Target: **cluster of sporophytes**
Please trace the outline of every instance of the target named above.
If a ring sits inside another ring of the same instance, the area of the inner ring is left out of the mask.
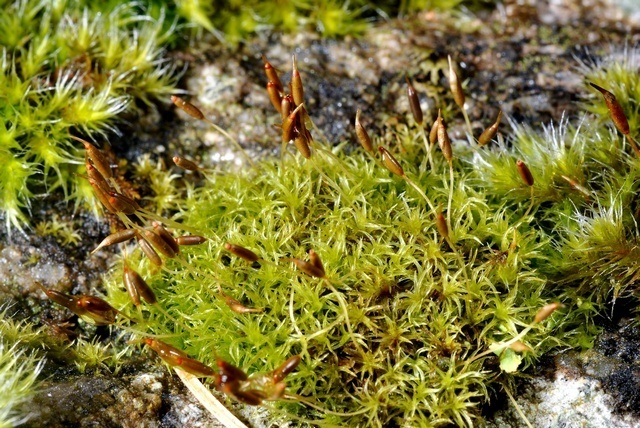
[[[203,185],[178,187],[174,175],[144,174],[160,189],[174,188],[181,200],[157,197],[158,206],[144,207],[122,192],[96,149],[88,148],[87,170],[100,170],[91,183],[107,209],[119,217],[125,228],[107,238],[101,247],[137,238],[140,250],[128,248],[121,268],[107,282],[109,303],[89,296],[68,296],[48,290],[49,297],[100,324],[137,322],[131,327],[170,365],[203,378],[213,377],[217,389],[246,404],[268,404],[272,420],[293,420],[326,426],[437,426],[451,424],[470,426],[493,391],[509,391],[515,376],[553,348],[590,348],[598,329],[593,320],[623,298],[637,305],[638,241],[636,192],[640,159],[635,150],[636,119],[630,118],[640,99],[636,56],[630,54],[623,63],[599,64],[587,70],[586,81],[595,89],[587,104],[600,111],[595,120],[562,121],[539,132],[518,124],[508,139],[498,133],[500,117],[480,135],[470,128],[467,141],[451,141],[445,123],[466,118],[464,93],[451,62],[448,74],[453,100],[462,113],[450,108],[450,99],[437,100],[443,113],[423,115],[415,89],[407,81],[412,123],[394,130],[394,139],[371,138],[356,115],[355,133],[362,148],[344,151],[344,143],[333,148],[313,139],[312,112],[306,110],[300,73],[294,65],[289,94],[266,59],[268,88],[282,131],[282,159],[259,161],[237,175],[202,168],[178,156],[174,163],[201,176]],[[196,119],[208,120],[195,106],[175,96],[173,102]],[[178,208],[163,219],[155,213]]]

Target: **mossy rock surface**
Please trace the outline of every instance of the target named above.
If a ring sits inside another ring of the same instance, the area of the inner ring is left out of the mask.
[[[270,125],[275,115],[263,90],[264,82],[259,55],[263,51],[277,67],[288,70],[291,52],[298,54],[312,117],[330,141],[355,140],[351,126],[357,107],[366,111],[366,128],[390,146],[402,125],[412,123],[404,91],[404,73],[410,75],[422,96],[423,105],[434,115],[436,106],[448,108],[450,132],[455,141],[463,138],[465,127],[450,98],[443,69],[448,53],[465,66],[459,71],[468,82],[466,88],[473,129],[477,132],[492,121],[500,107],[517,122],[524,121],[536,129],[553,119],[559,121],[563,110],[569,119],[581,117],[581,101],[588,96],[575,57],[586,58],[583,46],[576,47],[588,33],[591,56],[610,54],[608,43],[621,47],[626,36],[637,37],[637,27],[620,27],[617,23],[601,20],[601,9],[570,7],[560,13],[543,16],[544,8],[510,6],[506,20],[496,10],[477,17],[428,14],[376,26],[365,40],[327,41],[311,35],[284,36],[250,42],[231,52],[219,47],[196,48],[188,54],[193,58],[186,80],[192,98],[211,118],[235,135],[254,157],[275,153],[279,135]],[[19,303],[16,317],[29,318],[41,296],[33,283],[18,287],[29,277],[41,277],[37,261],[31,269],[24,261],[44,246],[52,249],[37,258],[51,261],[53,268],[64,272],[65,279],[55,283],[74,293],[83,293],[96,288],[102,290],[97,274],[105,271],[105,252],[90,259],[87,253],[105,234],[105,225],[82,220],[79,246],[60,245],[54,237],[30,238],[30,242],[4,235],[3,260],[14,261],[2,284]],[[143,129],[124,127],[126,138],[112,138],[113,150],[118,159],[128,159],[131,177],[140,154],[151,152],[154,166],[156,158],[168,165],[171,154],[188,154],[205,166],[230,170],[247,167],[223,139],[178,113],[177,118],[167,106],[160,106],[158,115],[152,115]],[[149,386],[135,387],[144,374],[112,380],[106,368],[97,380],[79,378],[79,384],[111,384],[137,380],[124,389],[162,407],[167,405],[159,397],[178,388],[166,386],[167,378],[162,374],[162,388],[145,395]],[[383,169],[372,174],[390,197],[420,205],[417,193]],[[84,409],[96,416],[85,419],[108,424],[131,419],[136,410],[110,415],[98,399],[95,408]],[[45,198],[44,208],[34,210],[34,223],[51,219],[50,203],[65,221],[78,223],[62,205]],[[291,249],[284,255],[303,258],[308,247],[318,249],[325,237],[314,239],[310,229],[293,241],[300,243],[297,254]],[[228,260],[219,253],[206,256],[231,266],[232,275],[251,276],[255,273],[236,261]],[[141,415],[150,426],[179,426],[177,422],[161,416],[162,410]],[[406,163],[421,150],[419,143],[410,142],[392,152]],[[42,317],[60,321],[69,315],[46,304]],[[277,361],[271,353],[246,364],[239,358],[233,362],[258,370],[260,360]],[[250,239],[244,245],[258,244],[244,228],[242,233],[219,236],[228,239]],[[55,424],[55,419],[44,411],[32,426]],[[138,183],[142,195],[154,197],[149,188],[153,177]],[[204,347],[197,345],[189,352],[206,360],[206,350],[217,343]],[[335,265],[340,255],[323,256],[329,270]],[[253,183],[239,181],[235,194],[239,195]],[[313,286],[310,280],[291,275],[292,281]],[[580,22],[582,31],[572,31],[567,22]],[[353,143],[347,147],[358,159],[363,158]],[[322,188],[322,179],[316,175],[309,183]],[[372,162],[357,160],[359,168],[373,167]],[[56,402],[47,401],[51,415],[56,413]],[[59,387],[80,390],[84,387],[62,383]],[[253,299],[237,290],[246,304]],[[395,285],[411,289],[411,284],[401,281]],[[222,305],[220,317],[231,316]],[[334,314],[340,313],[337,302],[332,302]],[[407,166],[412,175],[420,165]],[[319,297],[330,298],[331,293],[318,292]],[[524,203],[526,191],[515,202]],[[415,227],[434,230],[426,223]],[[617,390],[615,379],[606,384]],[[199,186],[197,176],[187,178]],[[239,283],[238,278],[228,278],[229,283]],[[298,386],[300,374],[291,383]],[[437,179],[446,182],[448,173]],[[202,223],[203,231],[213,226]],[[424,216],[428,218],[428,207],[424,207]],[[332,195],[327,191],[325,205]],[[531,317],[536,308],[528,308]]]

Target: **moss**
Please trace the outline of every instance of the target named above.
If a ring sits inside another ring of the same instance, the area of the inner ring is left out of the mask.
[[[92,2],[81,0],[46,2],[35,0],[0,1],[0,24],[4,30],[0,40],[0,160],[4,167],[0,174],[0,186],[4,191],[0,203],[0,210],[8,228],[22,228],[27,224],[32,194],[62,189],[65,198],[77,204],[88,204],[97,210],[90,188],[84,179],[80,147],[68,137],[80,134],[99,143],[101,138],[118,131],[118,124],[124,113],[140,112],[145,107],[151,107],[156,99],[175,91],[174,83],[180,74],[166,58],[166,48],[184,43],[185,28],[191,28],[195,33],[210,32],[235,45],[262,27],[292,32],[304,27],[316,28],[326,37],[360,34],[369,26],[364,12],[375,9],[368,1],[348,2],[326,1],[312,6],[304,1],[239,2],[229,1],[214,5],[211,1],[185,0],[126,2]],[[459,1],[444,1],[437,4],[423,2],[402,4],[398,11],[402,13],[432,7],[454,8]],[[390,2],[381,8],[394,9],[397,2]]]
[[[212,367],[217,356],[254,374],[272,371],[291,355],[302,355],[301,367],[287,378],[288,392],[311,398],[326,411],[318,411],[294,402],[273,404],[272,420],[302,418],[319,424],[391,426],[473,425],[493,391],[511,386],[513,379],[545,353],[562,348],[588,349],[599,330],[594,319],[622,297],[638,299],[637,204],[638,160],[607,120],[573,123],[565,119],[540,131],[516,125],[507,142],[501,137],[489,147],[473,147],[459,141],[453,146],[453,189],[448,164],[439,152],[433,154],[433,168],[428,168],[420,131],[400,125],[407,135],[390,143],[389,150],[405,171],[407,181],[395,175],[361,149],[346,154],[342,146],[330,149],[317,142],[311,160],[290,152],[281,161],[267,160],[250,169],[235,175],[206,172],[203,187],[186,187],[182,202],[171,201],[161,209],[179,207],[175,219],[210,239],[206,245],[183,249],[181,256],[167,260],[166,269],[154,268],[135,251],[128,262],[145,276],[155,291],[163,309],[152,306],[144,310],[148,334],[166,335],[166,341]],[[290,258],[305,259],[312,248],[322,259],[328,280],[312,277],[296,269]],[[111,302],[134,317],[141,315],[130,306],[117,272],[107,285]],[[227,241],[251,249],[263,260],[253,265],[225,251]],[[221,297],[218,288],[249,307],[264,309],[260,314],[236,314]],[[531,324],[539,310],[553,300],[566,305],[543,322]],[[447,233],[437,226],[437,214],[409,181],[414,182],[449,220]],[[616,94],[625,108],[638,103],[633,92],[620,91]],[[518,173],[517,160],[528,165],[534,180],[532,187]],[[529,351],[505,349],[505,343],[518,337]],[[592,97],[592,109],[597,110],[604,101]],[[625,79],[638,79],[637,71],[628,70]]]
[[[95,139],[114,131],[120,114],[137,110],[139,102],[150,104],[155,97],[164,96],[174,90],[175,70],[164,58],[164,45],[170,39],[173,27],[166,28],[163,14],[153,17],[145,15],[137,2],[116,7],[106,4],[101,8],[84,1],[63,1],[51,5],[35,0],[4,2],[0,12],[3,33],[0,37],[0,158],[5,166],[0,174],[0,185],[3,189],[0,207],[8,227],[21,227],[28,222],[25,214],[33,193],[61,188],[66,196],[79,203],[85,200],[94,201],[83,177],[82,152],[69,138],[69,134],[82,135]]]

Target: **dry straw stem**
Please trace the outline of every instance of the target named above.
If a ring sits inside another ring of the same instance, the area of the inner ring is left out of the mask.
[[[210,390],[203,385],[197,377],[177,367],[173,368],[184,384],[200,403],[226,428],[249,428],[243,423],[216,398],[212,394]]]

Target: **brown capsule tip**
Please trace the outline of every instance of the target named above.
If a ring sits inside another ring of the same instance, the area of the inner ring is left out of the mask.
[[[418,125],[421,125],[423,121],[423,114],[420,103],[419,98],[416,91],[411,82],[406,75],[405,78],[407,85],[407,92],[410,108],[414,119]]]
[[[300,74],[297,67],[296,58],[293,54],[293,61],[291,83],[291,91],[295,104],[299,105],[303,104],[304,100],[304,91],[302,82]]]
[[[451,91],[453,95],[455,103],[459,108],[464,109],[465,97],[462,87],[457,74],[454,70],[450,54],[448,56],[449,72],[449,80]]]
[[[446,127],[442,118],[439,113],[438,120],[437,133],[437,138],[439,146],[445,158],[450,165],[452,162],[452,154],[451,141],[448,134]]]
[[[324,270],[317,267],[311,263],[296,258],[292,258],[288,260],[290,260],[302,271],[308,275],[314,277],[321,278],[325,278],[325,274]]]
[[[247,380],[248,376],[243,370],[219,358],[217,358],[216,362],[219,369],[219,376],[218,380],[221,385],[232,383],[238,381],[242,381]]]
[[[154,231],[148,230],[144,230],[144,236],[149,243],[159,252],[168,258],[173,258],[177,255],[174,249],[174,246],[178,248],[177,244],[172,245],[167,242],[160,234]]]
[[[137,289],[134,284],[133,280],[133,276],[132,274],[133,270],[125,263],[123,270],[123,281],[127,292],[133,304],[137,307],[141,305],[140,295]]]
[[[537,313],[534,318],[533,323],[535,324],[541,322],[550,316],[554,312],[558,309],[565,306],[558,302],[553,302],[542,307]]]
[[[90,253],[93,254],[102,248],[107,246],[114,245],[120,243],[125,242],[131,239],[135,236],[135,231],[132,229],[126,229],[121,231],[111,234],[101,241],[99,245]]]
[[[534,184],[534,179],[529,169],[525,163],[521,160],[517,159],[516,164],[519,173],[524,183],[528,186],[533,186]]]
[[[439,120],[437,119],[436,119],[433,124],[430,131],[429,136],[429,141],[431,146],[433,146],[437,141],[437,132]]]
[[[294,145],[305,159],[309,159],[311,156],[311,152],[306,133],[302,132],[294,139]]]
[[[516,352],[520,353],[525,352],[531,352],[532,350],[529,346],[520,341],[512,342],[509,346],[509,348]]]
[[[118,311],[103,299],[93,296],[82,295],[78,297],[76,305],[80,312],[76,312],[77,315],[88,318],[97,325],[105,325],[112,324],[115,322]]]
[[[197,107],[181,98],[177,96],[173,95],[171,97],[171,101],[178,107],[194,118],[200,120],[204,120],[204,114]]]
[[[179,254],[180,252],[179,244],[176,241],[173,236],[161,223],[157,221],[153,221],[152,224],[156,233],[161,237],[164,242],[168,245],[175,254]]]
[[[478,139],[478,143],[481,147],[489,143],[496,136],[502,116],[502,111],[499,111],[498,115],[495,122],[492,125],[485,129]]]
[[[312,265],[313,265],[321,271],[323,276],[325,276],[326,275],[324,267],[322,262],[318,254],[312,249],[311,248],[308,252],[309,258]]]
[[[108,201],[110,205],[118,212],[119,212],[129,215],[134,213],[141,208],[140,207],[137,202],[130,198],[122,194],[117,192],[112,191],[107,193],[109,196]]]
[[[383,163],[386,168],[393,173],[401,177],[406,176],[403,169],[398,162],[390,153],[386,148],[379,145],[378,150],[381,154]]]
[[[260,260],[259,256],[250,250],[241,246],[229,243],[225,243],[224,246],[225,249],[238,257],[250,262],[255,262]]]
[[[265,55],[261,54],[264,65],[265,75],[266,73],[267,80],[273,82],[275,86],[279,93],[282,93],[284,90],[284,88],[276,70],[267,59]]]
[[[70,134],[70,138],[80,142],[84,145],[86,152],[87,156],[93,163],[93,164],[98,171],[105,179],[112,178],[112,174],[111,165],[107,160],[99,149],[92,144],[87,141],[75,136],[71,135]]]
[[[163,263],[161,258],[151,245],[151,244],[144,239],[139,233],[136,233],[136,237],[138,245],[140,248],[150,261],[152,263],[157,266],[162,266]]]
[[[183,169],[191,171],[196,171],[200,170],[200,167],[194,162],[180,156],[174,156],[172,159],[175,165]]]
[[[233,312],[241,314],[250,313],[259,313],[263,312],[263,308],[250,308],[244,305],[239,301],[221,292],[220,293],[221,297],[225,303]]]
[[[275,369],[272,373],[272,379],[275,384],[280,382],[300,364],[301,358],[299,354],[295,356],[291,357],[285,361],[282,365]]]
[[[374,147],[370,137],[365,129],[360,122],[360,115],[361,111],[359,108],[356,113],[355,125],[356,135],[358,140],[361,145],[365,150],[373,155],[374,153]]]
[[[446,220],[444,216],[441,211],[438,211],[436,215],[436,227],[440,235],[446,240],[449,238],[449,231]]]
[[[188,246],[193,245],[199,245],[207,241],[207,238],[203,237],[204,236],[192,235],[186,235],[184,236],[180,236],[175,238],[177,244],[181,246],[186,245]]]
[[[600,92],[603,96],[611,117],[617,129],[624,135],[628,135],[630,131],[629,123],[623,109],[613,93],[591,82],[589,82],[590,85]]]
[[[272,81],[268,81],[267,86],[267,91],[270,100],[275,109],[279,113],[281,113],[282,103],[282,98],[276,84]]]

